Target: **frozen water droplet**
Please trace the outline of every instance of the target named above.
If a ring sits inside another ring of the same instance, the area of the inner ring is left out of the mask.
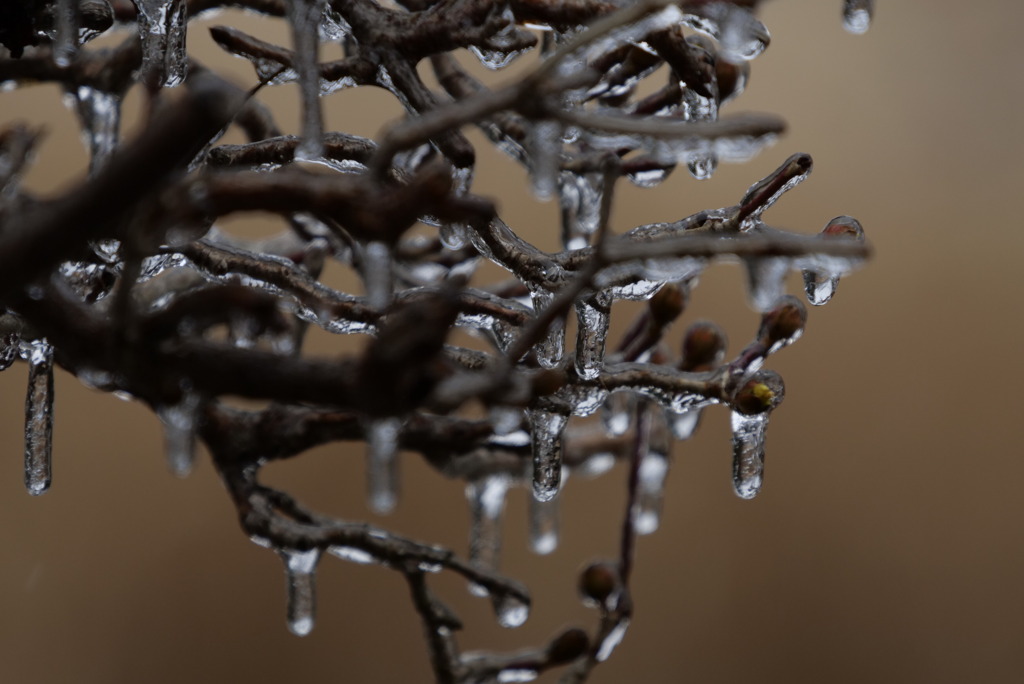
[[[387,308],[391,301],[393,293],[393,264],[391,251],[387,245],[382,242],[375,241],[368,243],[365,247],[363,257],[363,276],[368,304],[373,308],[379,311]]]
[[[524,624],[528,618],[530,609],[529,604],[523,601],[518,597],[508,593],[492,596],[492,604],[495,611],[498,622],[502,627],[509,628],[516,628]]]
[[[693,159],[687,162],[687,167],[691,175],[698,180],[705,180],[711,178],[717,166],[717,157],[713,155],[708,155]]]
[[[809,271],[805,271],[803,275],[805,286],[805,291],[809,302],[815,306],[821,306],[826,304],[833,298],[839,282],[839,277],[825,275],[817,272]]]
[[[578,375],[585,380],[593,380],[599,376],[603,364],[606,340],[610,322],[610,298],[600,294],[589,298],[576,300],[576,308],[578,327],[575,361],[575,367]]]
[[[177,404],[161,406],[157,410],[157,414],[164,426],[164,439],[167,463],[171,472],[178,477],[186,477],[190,472],[194,464],[196,444],[196,430],[202,398],[195,392],[185,391]]]
[[[29,494],[34,496],[42,494],[49,488],[52,478],[53,371],[53,347],[44,339],[21,342],[20,355],[29,363],[28,384],[25,408],[26,415],[25,428],[25,484]]]
[[[531,550],[540,555],[547,555],[556,550],[559,542],[559,502],[557,498],[547,501],[540,501],[531,496],[529,503],[529,541]]]
[[[187,25],[187,0],[134,0],[138,10],[139,33],[142,43],[142,60],[141,71],[145,79],[155,78],[158,85],[166,87],[175,87],[185,80],[187,68],[186,37]]]
[[[321,20],[326,0],[287,0],[288,17],[292,28],[292,39],[294,54],[294,65],[300,88],[302,107],[302,122],[301,141],[294,153],[295,161],[316,161],[324,157],[323,136],[323,120],[320,100],[321,86],[318,59]]]
[[[668,416],[673,435],[676,439],[683,440],[689,439],[694,433],[699,424],[702,411],[699,409],[690,409],[678,414],[670,412]]]
[[[550,199],[557,190],[562,144],[563,125],[555,121],[542,120],[535,123],[527,136],[527,149],[530,160],[530,171],[532,190],[538,199],[544,201]]]
[[[280,550],[279,554],[285,562],[286,570],[288,599],[287,614],[288,629],[297,636],[306,636],[313,630],[315,614],[315,571],[321,555],[320,549],[314,548],[306,551],[290,550]]]
[[[873,11],[874,0],[845,0],[843,10],[843,26],[849,32],[855,34],[862,34],[868,31],[872,17]]]
[[[615,392],[608,396],[603,406],[602,419],[606,432],[612,436],[621,436],[628,430],[633,418],[635,407],[635,396],[626,392]]]
[[[659,528],[664,496],[664,485],[669,470],[671,442],[668,424],[664,412],[652,410],[648,413],[650,422],[648,452],[643,455],[639,467],[637,510],[635,521],[636,532],[641,535],[651,534]]]
[[[465,491],[470,507],[471,522],[470,533],[469,562],[475,567],[487,571],[495,571],[498,567],[501,545],[501,520],[505,505],[505,499],[509,484],[508,477],[495,475],[468,483]],[[476,584],[470,584],[470,592],[478,596],[485,596],[489,592],[483,587]]]
[[[564,352],[565,328],[563,319],[558,318],[551,323],[546,334],[534,347],[534,353],[538,362],[542,367],[550,369],[558,367],[561,363]],[[539,314],[552,303],[554,296],[549,292],[538,290],[532,294],[532,300],[534,311]]]
[[[785,287],[785,277],[790,267],[790,259],[783,257],[758,257],[745,260],[747,268],[750,302],[756,311],[763,312],[769,311],[783,295]]]
[[[734,411],[731,415],[733,454],[733,486],[736,494],[745,499],[752,499],[759,493],[763,480],[765,431],[768,423],[769,412],[752,415],[747,415]]]
[[[386,514],[393,510],[397,502],[399,481],[398,464],[398,443],[401,420],[394,417],[372,420],[367,429],[368,457],[367,470],[370,508],[378,514]]]
[[[603,662],[607,660],[615,649],[622,641],[629,627],[629,620],[622,617],[619,621],[605,637],[599,647],[595,656],[598,662]]]
[[[539,501],[549,501],[557,495],[561,484],[562,474],[562,443],[562,434],[567,422],[567,416],[541,409],[530,409],[528,413],[533,453],[533,496]]]
[[[812,305],[820,306],[829,302],[834,295],[840,279],[840,275],[831,269],[822,267],[817,269],[804,269],[803,274],[807,299]],[[854,218],[847,216],[840,216],[831,220],[822,231],[822,236],[832,238],[851,239],[864,242],[864,232],[860,223]]]

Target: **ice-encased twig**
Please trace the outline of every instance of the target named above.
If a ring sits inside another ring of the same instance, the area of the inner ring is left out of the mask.
[[[286,549],[278,551],[285,563],[287,586],[287,622],[289,630],[297,636],[306,636],[312,631],[315,619],[315,575],[321,552],[319,547],[303,551]]]
[[[495,571],[498,567],[502,540],[501,521],[505,505],[505,496],[510,483],[507,477],[500,475],[491,475],[467,484],[465,493],[470,506],[471,525],[470,532],[469,563],[482,570]],[[481,597],[487,595],[487,590],[476,584],[470,584],[470,592]]]
[[[29,494],[33,496],[43,494],[49,488],[52,478],[53,377],[53,347],[44,339],[21,343],[21,356],[29,362],[28,388],[26,400],[25,443],[25,484]]]

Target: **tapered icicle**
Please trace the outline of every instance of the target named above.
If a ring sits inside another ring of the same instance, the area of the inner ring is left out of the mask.
[[[735,493],[743,499],[752,499],[760,492],[763,481],[765,431],[768,421],[768,412],[751,416],[733,411],[731,417],[733,452],[733,485]]]
[[[468,483],[465,491],[470,507],[471,520],[470,535],[469,560],[474,567],[487,571],[493,571],[498,568],[501,545],[501,522],[509,480],[506,476],[493,475]],[[488,595],[487,589],[472,582],[470,592],[478,596]]]
[[[625,392],[615,392],[608,396],[602,408],[601,417],[605,429],[610,436],[622,436],[629,428],[633,418],[635,406],[635,395]]]
[[[398,461],[398,444],[400,419],[392,417],[373,420],[369,425],[367,438],[368,448],[368,461],[367,466],[369,497],[369,507],[378,514],[386,514],[393,510],[397,502],[399,482]]]
[[[324,156],[323,139],[323,120],[320,98],[320,77],[318,59],[320,36],[320,24],[326,0],[287,0],[288,16],[292,27],[293,45],[295,57],[294,64],[298,79],[301,94],[302,110],[302,122],[301,141],[294,153],[294,160],[299,161],[318,161]]]
[[[556,550],[559,542],[559,502],[557,498],[547,501],[540,501],[531,496],[529,503],[529,541],[531,550],[535,553],[546,556]]]
[[[555,498],[560,488],[562,476],[562,434],[567,422],[566,416],[541,409],[529,409],[528,414],[533,454],[533,496],[539,501],[549,501]]]
[[[845,0],[843,10],[843,26],[849,32],[855,34],[862,34],[868,31],[872,19],[874,0]]]
[[[606,338],[608,333],[610,318],[610,298],[601,294],[589,298],[576,300],[576,310],[578,321],[575,366],[577,374],[583,379],[590,380],[597,378],[600,374],[604,359]]]
[[[178,403],[159,407],[156,412],[164,426],[164,438],[167,463],[171,472],[178,477],[186,477],[191,471],[195,460],[196,438],[196,431],[201,403],[201,395],[187,390],[181,397]]]
[[[382,242],[373,241],[367,244],[364,250],[363,275],[368,303],[373,309],[380,310],[387,308],[391,301],[393,293],[393,262],[391,252],[388,246]]]
[[[563,126],[555,121],[542,120],[535,123],[527,138],[527,146],[530,159],[530,173],[532,189],[536,197],[541,200],[548,200],[553,196],[557,189],[562,143]]]
[[[86,86],[79,86],[69,98],[73,99],[75,110],[81,123],[83,140],[89,152],[89,174],[94,175],[112,155],[117,146],[118,142],[121,108],[121,96]]]
[[[287,621],[289,630],[297,636],[306,636],[313,630],[315,615],[315,573],[321,554],[320,549],[314,548],[306,551],[290,550],[278,551],[285,563],[288,601],[287,610]]]
[[[53,47],[53,58],[56,65],[63,67],[68,66],[77,51],[79,42],[79,25],[80,21],[79,0],[58,0],[53,8],[54,12],[55,32],[55,39]]]
[[[151,81],[157,86],[172,87],[179,85],[184,81],[187,71],[186,34],[187,28],[187,0],[134,0],[138,11],[139,32],[142,43],[142,63],[141,70],[144,80]]]
[[[21,356],[28,361],[29,367],[26,404],[25,439],[25,484],[29,494],[34,496],[42,494],[49,488],[52,478],[51,457],[52,453],[53,397],[53,347],[44,339],[21,343]]]
[[[599,224],[604,181],[600,173],[578,173],[571,171],[562,171],[558,177],[561,214],[563,246],[567,249],[580,249],[588,245],[588,236],[596,232]]]
[[[746,260],[750,302],[756,311],[763,312],[770,310],[783,295],[785,290],[785,278],[791,265],[789,259],[782,257],[757,257]]]
[[[648,410],[650,424],[647,453],[642,456],[639,467],[639,475],[637,504],[638,508],[635,523],[636,532],[641,535],[653,533],[659,528],[664,496],[664,487],[670,464],[671,437],[665,412],[656,410]]]
[[[534,347],[534,352],[538,363],[545,368],[557,368],[563,359],[565,339],[565,329],[564,320],[556,318],[549,326],[545,335]],[[551,293],[538,290],[533,293],[532,300],[534,310],[539,314],[551,304],[554,298]]]
[[[530,607],[528,603],[511,594],[492,595],[492,603],[498,622],[502,627],[509,628],[516,628],[525,623],[529,616]]]

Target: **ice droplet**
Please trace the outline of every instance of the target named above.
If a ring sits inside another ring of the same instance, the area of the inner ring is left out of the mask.
[[[831,269],[820,268],[818,269],[804,269],[803,275],[807,299],[812,305],[821,306],[829,302],[835,294],[840,278],[839,274]],[[840,216],[831,220],[822,231],[822,236],[832,239],[837,238],[853,239],[860,242],[864,242],[864,231],[858,220],[848,216]]]
[[[748,415],[733,411],[731,417],[733,453],[733,485],[735,493],[743,499],[752,499],[759,493],[763,480],[765,434],[770,412]]]
[[[528,618],[530,609],[529,604],[523,601],[519,598],[509,593],[492,596],[492,603],[499,625],[506,628],[517,628],[524,624]]]
[[[846,30],[853,34],[862,34],[868,31],[873,13],[874,0],[845,0],[843,10],[843,25]]]
[[[686,410],[678,414],[669,412],[668,417],[673,436],[679,440],[687,440],[693,435],[700,421],[702,410],[698,408]]]
[[[617,624],[610,630],[601,643],[595,656],[598,662],[603,662],[607,660],[615,649],[622,641],[629,627],[629,620],[625,618],[621,618]]]
[[[561,451],[562,434],[567,422],[567,416],[541,409],[531,409],[527,412],[530,426],[533,455],[533,496],[539,501],[551,501],[557,494],[561,484],[562,456]]]
[[[546,555],[551,553],[557,548],[559,541],[559,502],[557,498],[547,501],[540,501],[531,496],[529,503],[529,539],[530,547],[535,554]]]
[[[81,123],[83,140],[90,154],[89,169],[90,175],[95,175],[96,171],[110,158],[116,148],[118,140],[121,108],[121,96],[86,86],[79,86],[75,91],[73,98],[76,112]]]
[[[368,458],[367,469],[370,509],[379,514],[386,514],[393,510],[396,504],[399,483],[398,462],[398,441],[401,422],[399,418],[390,417],[372,420],[367,429]]]
[[[287,621],[289,630],[297,636],[306,636],[313,630],[315,615],[315,571],[321,555],[320,549],[314,548],[306,551],[290,550],[278,551],[285,563],[286,569],[288,602],[287,607]]]
[[[156,84],[165,87],[174,87],[183,82],[187,71],[186,37],[187,23],[187,0],[133,0],[138,8],[139,33],[142,43],[142,60],[141,71],[144,79],[156,78]]]
[[[698,9],[700,15],[686,15],[685,22],[693,28],[715,38],[719,43],[719,56],[729,62],[749,61],[762,53],[770,41],[770,36],[765,26],[746,8],[728,2],[701,3]]]
[[[805,271],[803,274],[806,295],[809,302],[815,306],[822,306],[828,303],[834,295],[839,282],[839,277],[825,275],[819,272]]]
[[[195,436],[201,402],[200,394],[190,391],[184,391],[178,403],[159,407],[156,412],[164,427],[164,439],[167,463],[170,470],[177,477],[186,477],[190,472],[194,464],[196,444]]]
[[[651,534],[659,528],[664,496],[664,487],[670,464],[671,439],[665,414],[661,411],[652,410],[648,412],[650,422],[648,452],[643,455],[639,467],[637,510],[635,525],[636,532],[641,535]]]
[[[302,122],[301,141],[294,153],[294,160],[299,161],[315,161],[324,157],[323,138],[323,120],[320,99],[321,86],[318,59],[320,36],[320,25],[326,0],[287,0],[288,17],[292,28],[292,38],[294,54],[294,65],[300,88],[302,107]]]
[[[750,302],[753,307],[760,312],[768,312],[784,294],[785,286],[785,277],[790,267],[790,259],[783,257],[756,257],[745,260],[747,270]]]
[[[501,522],[509,481],[506,476],[493,475],[466,484],[465,493],[470,506],[471,523],[470,532],[469,561],[476,568],[487,571],[495,571],[499,563],[501,544]],[[483,587],[472,582],[470,592],[478,596],[485,596],[489,592]]]
[[[53,371],[53,348],[44,338],[20,343],[20,355],[29,363],[28,384],[25,408],[26,415],[25,428],[25,484],[29,494],[36,496],[48,491],[52,478]]]
[[[564,352],[565,324],[561,318],[556,318],[549,326],[544,336],[534,347],[534,353],[538,362],[542,367],[550,369],[558,367],[562,360]],[[538,290],[532,294],[532,301],[534,310],[538,315],[551,304],[554,299],[554,295],[546,291]]]
[[[605,347],[610,321],[610,298],[602,294],[597,294],[592,297],[577,299],[576,308],[578,323],[575,362],[575,368],[578,375],[585,380],[592,380],[599,377],[604,358]]]
[[[379,311],[387,308],[391,301],[393,293],[393,263],[390,248],[382,242],[375,241],[368,243],[365,247],[363,255],[363,276],[368,304],[373,308]]]
[[[718,109],[717,100],[713,97],[704,97],[692,89],[684,87],[680,107],[684,120],[697,122],[704,121],[716,121],[718,117]],[[699,180],[705,180],[710,178],[717,167],[718,157],[713,151],[709,151],[691,156],[687,162],[688,169],[692,176]]]

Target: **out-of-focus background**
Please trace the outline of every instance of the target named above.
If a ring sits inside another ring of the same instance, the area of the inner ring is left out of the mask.
[[[773,44],[755,63],[749,90],[729,109],[777,112],[790,122],[788,134],[750,164],[722,167],[712,180],[698,183],[679,170],[656,190],[621,187],[615,212],[617,230],[735,203],[748,186],[797,150],[813,154],[815,173],[767,214],[770,224],[813,234],[838,213],[859,217],[876,252],[868,268],[843,281],[834,302],[812,312],[804,338],[769,361],[787,382],[787,398],[768,431],[767,485],[756,501],[742,501],[731,493],[727,412],[710,410],[696,438],[676,449],[661,531],[640,540],[634,582],[635,620],[624,642],[594,682],[1017,682],[1024,664],[1024,460],[1020,442],[1024,366],[1017,313],[1024,244],[1018,193],[1024,179],[1024,83],[1017,73],[1024,64],[1024,3],[879,2],[874,27],[863,37],[842,30],[839,0],[778,0],[763,7]],[[317,629],[302,640],[286,632],[283,564],[241,535],[230,501],[204,458],[189,479],[177,481],[165,469],[158,420],[143,407],[91,391],[66,374],[58,373],[53,488],[39,499],[24,493],[21,462],[25,368],[21,363],[0,376],[0,545],[0,679],[11,684],[271,681],[429,681],[427,653],[402,579],[387,570],[326,560],[320,567]],[[552,556],[536,557],[525,548],[526,492],[513,492],[506,515],[505,571],[532,587],[536,604],[527,626],[509,632],[496,626],[487,601],[469,597],[462,582],[440,575],[435,585],[468,622],[463,646],[514,648],[538,643],[565,625],[593,626],[597,619],[575,596],[576,573],[585,560],[614,555],[626,481],[621,467],[595,481],[570,480],[563,499],[563,543]],[[401,533],[465,550],[468,514],[461,489],[407,455],[401,507],[384,523]],[[81,177],[86,159],[56,87],[0,93],[0,120],[45,121],[52,132],[28,183],[43,193]],[[337,444],[266,472],[319,509],[354,518],[366,517],[361,453]],[[508,223],[540,244],[554,247],[556,210],[527,196],[519,169],[498,158],[482,166],[473,191],[499,196]],[[733,352],[754,335],[758,317],[745,304],[742,270],[725,264],[708,271],[685,319],[712,318],[728,329]],[[343,93],[328,98],[328,127],[371,135],[400,112],[385,94],[356,102]],[[296,93],[286,85],[269,93],[288,132],[297,131]],[[285,31],[246,17],[250,31],[287,40]],[[190,49],[207,50],[211,40],[197,24],[189,35]],[[226,60],[241,84],[253,83],[247,63]]]

